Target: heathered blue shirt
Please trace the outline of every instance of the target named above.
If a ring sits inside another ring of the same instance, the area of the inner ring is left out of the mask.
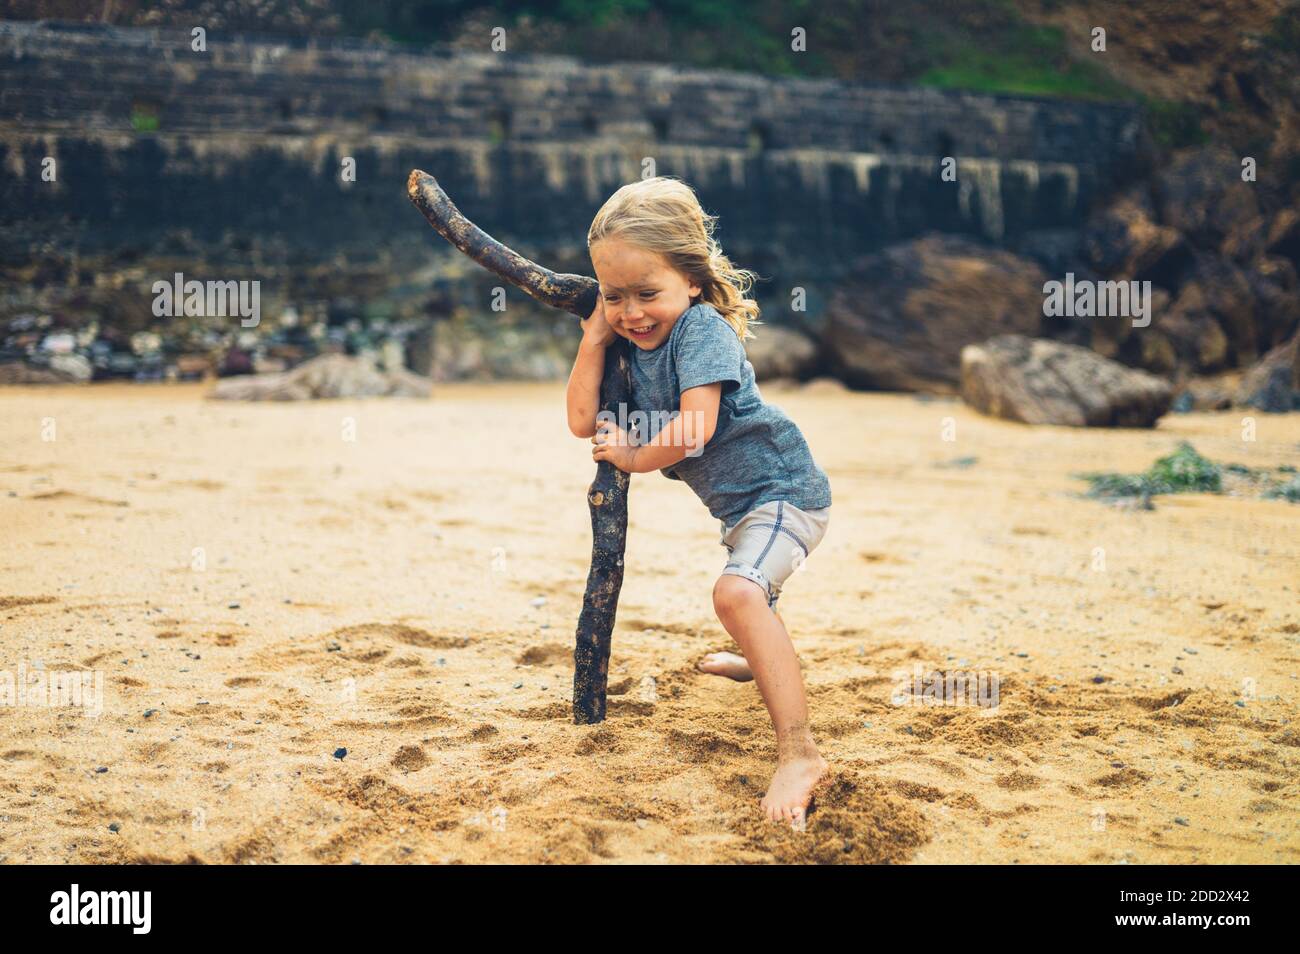
[[[648,415],[638,437],[641,444],[652,440],[659,430],[680,415],[680,395],[687,389],[718,382],[723,383],[717,423],[713,436],[700,452],[660,471],[667,477],[685,482],[705,504],[711,514],[728,528],[761,504],[782,499],[805,511],[831,506],[830,484],[824,472],[818,467],[800,430],[780,408],[763,402],[743,345],[735,332],[713,305],[701,303],[690,306],[675,324],[666,342],[649,352],[631,345],[631,379],[633,408]]]

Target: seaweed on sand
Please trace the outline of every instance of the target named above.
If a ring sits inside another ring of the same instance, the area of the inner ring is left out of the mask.
[[[1138,474],[1122,474],[1102,472],[1079,473],[1073,476],[1088,481],[1091,486],[1086,496],[1113,502],[1133,503],[1143,509],[1153,509],[1151,497],[1161,494],[1190,493],[1229,493],[1233,495],[1300,502],[1300,477],[1293,476],[1287,482],[1276,479],[1265,469],[1255,469],[1239,464],[1220,465],[1199,454],[1190,443],[1182,441],[1173,453],[1159,459],[1145,472]],[[1283,465],[1275,469],[1282,475],[1295,475],[1295,467]]]
[[[1075,476],[1090,482],[1091,487],[1087,495],[1094,498],[1111,499],[1133,497],[1148,501],[1150,497],[1159,494],[1199,492],[1218,493],[1222,491],[1222,469],[1216,464],[1198,453],[1190,443],[1183,441],[1173,453],[1159,459],[1144,473],[1132,475],[1098,472],[1083,473]]]

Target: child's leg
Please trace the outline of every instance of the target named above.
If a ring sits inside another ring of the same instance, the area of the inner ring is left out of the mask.
[[[795,822],[805,814],[814,786],[828,767],[815,746],[809,727],[807,706],[799,663],[789,636],[781,620],[768,605],[767,595],[761,586],[749,579],[725,573],[714,586],[714,604],[720,620],[741,649],[771,717],[776,734],[778,766],[761,805],[770,820]]]
[[[744,682],[753,680],[753,674],[750,666],[744,655],[728,652],[707,653],[697,664],[697,668],[703,672],[727,677],[737,681]],[[784,620],[774,605],[772,610],[784,628]]]

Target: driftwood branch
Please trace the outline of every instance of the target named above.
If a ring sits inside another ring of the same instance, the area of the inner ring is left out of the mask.
[[[573,710],[575,724],[590,724],[605,720],[611,638],[624,571],[629,475],[603,460],[587,493],[593,536],[591,564],[576,634]],[[408,196],[434,229],[461,252],[542,303],[586,319],[596,307],[598,283],[585,276],[555,273],[529,260],[492,238],[463,216],[431,175],[415,169],[408,178]],[[620,406],[630,403],[629,342],[621,339],[608,347],[600,396],[602,410],[618,415]]]
[[[433,177],[419,170],[413,170],[408,179],[408,196],[436,231],[468,257],[519,288],[540,302],[585,319],[596,309],[598,282],[585,276],[555,273],[529,260],[494,239],[471,222],[459,211]]]

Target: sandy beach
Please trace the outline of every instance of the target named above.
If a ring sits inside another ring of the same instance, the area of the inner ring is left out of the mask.
[[[203,385],[0,389],[0,671],[102,673],[102,713],[41,704],[0,705],[0,862],[349,863],[505,862],[1294,863],[1300,860],[1300,598],[1300,505],[1223,495],[1157,497],[1154,512],[1126,511],[1083,497],[1077,470],[1141,471],[1186,439],[1213,461],[1261,466],[1300,464],[1300,415],[1257,415],[1257,440],[1242,441],[1241,412],[1166,416],[1152,432],[1031,427],[982,418],[955,401],[766,385],[762,393],[798,421],[834,490],[827,538],[785,588],[779,605],[804,665],[815,736],[833,770],[802,833],[763,823],[757,806],[775,759],[771,727],[755,687],[695,672],[701,654],[734,647],[711,609],[711,587],[725,561],[716,523],[686,486],[654,474],[633,477],[626,573],[614,639],[609,720],[582,728],[571,723],[572,640],[590,553],[590,444],[567,433],[562,384],[440,385],[431,399],[245,405],[205,401]],[[994,708],[893,703],[897,685],[917,668],[996,673],[1000,696]]]

